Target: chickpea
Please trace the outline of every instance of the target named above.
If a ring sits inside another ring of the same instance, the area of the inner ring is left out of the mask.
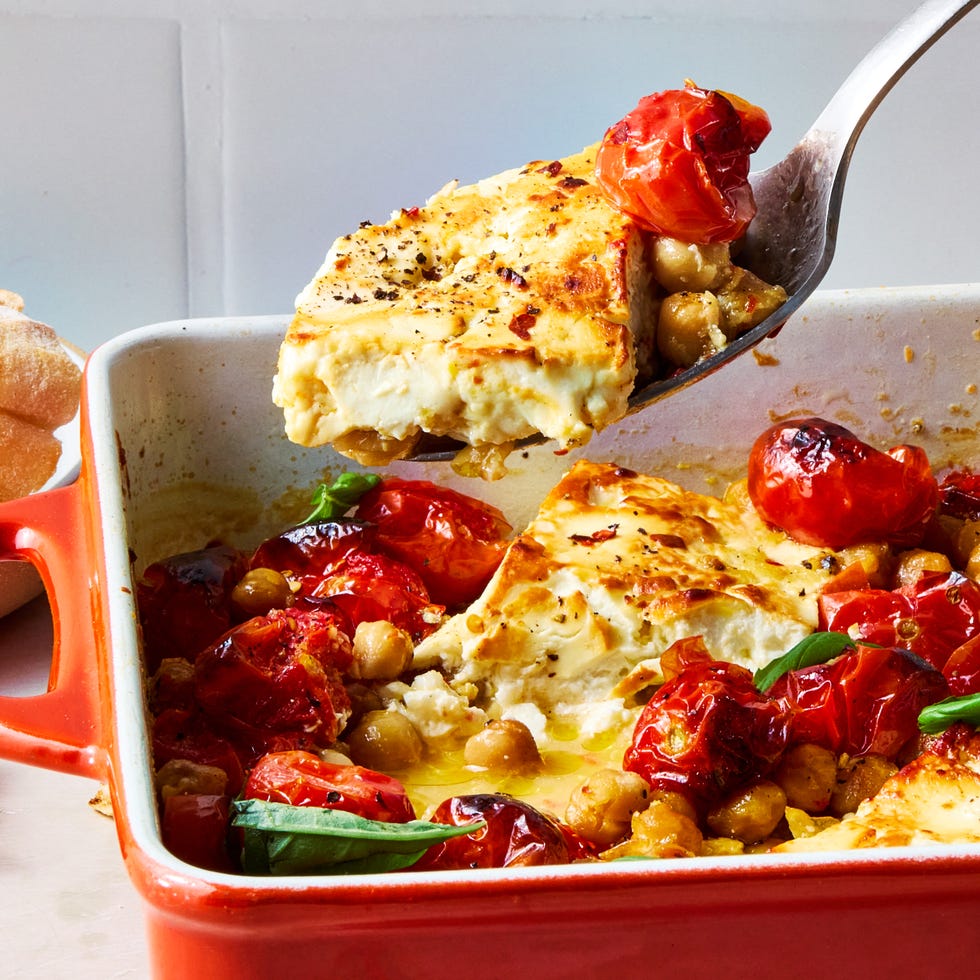
[[[729,244],[725,243],[713,244],[692,244],[668,237],[658,237],[653,242],[652,253],[654,276],[658,283],[671,293],[687,291],[703,291],[717,288],[732,272]]]
[[[627,840],[604,851],[601,856],[605,861],[628,856],[663,858],[674,857],[694,857],[702,852],[703,836],[696,823],[689,817],[674,810],[664,802],[653,801],[648,808],[634,814],[631,821],[632,836]]]
[[[361,623],[356,627],[352,645],[353,661],[350,674],[355,678],[369,680],[389,680],[397,678],[411,665],[413,654],[413,644],[409,634],[386,620]]]
[[[193,697],[193,689],[195,672],[193,663],[182,657],[167,657],[162,660],[156,672],[150,680],[148,687],[148,700],[151,708],[155,714],[178,703],[188,703]]]
[[[742,333],[761,322],[787,300],[787,294],[782,287],[770,285],[748,270],[736,267],[730,277],[716,292],[717,299],[721,312],[722,329],[728,340],[733,340]]]
[[[726,339],[720,328],[721,314],[717,299],[712,293],[686,291],[670,294],[662,303],[657,329],[657,343],[661,354],[673,364],[682,367],[692,366],[702,357],[724,347]]]
[[[421,760],[423,749],[422,739],[412,722],[402,714],[388,710],[377,710],[366,713],[347,738],[351,757],[356,764],[382,771],[403,769]]]
[[[163,800],[179,795],[205,794],[210,795],[223,795],[227,790],[228,777],[224,770],[217,767],[199,764],[185,759],[171,759],[156,771],[154,781],[157,790]]]
[[[812,813],[821,813],[827,808],[836,785],[837,771],[837,757],[832,751],[816,744],[805,743],[793,746],[782,757],[774,775],[774,781],[785,793],[787,805]]]
[[[746,844],[756,843],[770,836],[785,813],[786,795],[779,786],[769,780],[763,780],[731,794],[708,812],[706,822],[710,829],[719,836],[732,837]]]
[[[898,767],[883,756],[869,755],[855,759],[842,759],[838,771],[837,785],[831,798],[830,807],[832,813],[839,816],[855,811],[862,802],[877,794],[887,779],[898,771]]]
[[[589,840],[605,845],[612,844],[626,837],[629,832],[633,814],[645,808],[649,803],[650,788],[647,782],[636,773],[612,769],[600,769],[592,774],[571,796],[565,814],[566,823],[579,834]]]
[[[860,564],[867,576],[869,585],[873,588],[889,588],[894,564],[894,557],[888,545],[882,544],[868,543],[851,546],[843,549],[838,554],[840,565],[844,569],[853,564]]]
[[[537,768],[541,763],[540,755],[532,733],[524,723],[514,719],[493,720],[466,741],[464,748],[464,759],[466,764],[506,772],[516,773]]]
[[[898,587],[912,584],[924,572],[948,572],[952,570],[951,562],[945,554],[921,549],[912,549],[901,553],[898,557],[894,575],[894,586]]]
[[[249,617],[267,615],[271,610],[286,608],[289,604],[292,594],[288,581],[280,572],[267,568],[256,568],[247,572],[233,588],[231,596],[232,603],[243,613]]]
[[[980,521],[966,520],[955,533],[952,540],[952,554],[954,559],[960,567],[964,568],[967,575],[975,580],[978,576],[977,572],[980,565]]]
[[[665,804],[678,813],[688,817],[696,823],[698,818],[696,809],[689,799],[681,793],[676,791],[663,789],[652,789],[649,794],[651,802],[656,801]]]

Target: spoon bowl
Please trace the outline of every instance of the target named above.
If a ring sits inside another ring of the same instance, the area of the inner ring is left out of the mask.
[[[636,388],[629,398],[628,416],[688,386],[775,334],[822,282],[834,257],[845,180],[853,151],[865,124],[897,81],[941,37],[978,4],[980,0],[926,0],[871,49],[841,85],[810,128],[782,161],[749,177],[758,210],[739,251],[739,263],[766,281],[783,286],[788,298],[776,311],[724,347],[688,368]],[[452,440],[423,438],[410,457],[417,461],[451,460],[461,446]],[[538,434],[517,442],[517,448],[543,443],[546,438]]]

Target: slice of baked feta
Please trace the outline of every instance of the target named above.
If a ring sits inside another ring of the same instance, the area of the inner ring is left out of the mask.
[[[637,374],[651,374],[655,359],[656,294],[646,253],[646,235],[606,201],[594,178],[595,146],[559,161],[537,161],[468,186],[448,185],[424,206],[397,211],[385,225],[367,225],[335,242],[316,276],[297,298],[297,310],[281,348],[272,398],[284,411],[287,437],[302,445],[332,444],[337,450],[372,465],[409,453],[422,433],[451,437],[472,446],[505,445],[538,432],[567,448],[585,443],[593,432],[622,417]]]
[[[521,716],[531,704],[545,719],[570,722],[583,732],[609,731],[628,723],[643,698],[634,697],[659,679],[659,657],[674,640],[700,634],[714,657],[757,668],[784,653],[817,626],[817,592],[832,576],[837,563],[823,550],[799,544],[766,525],[744,500],[712,497],[690,492],[664,479],[641,475],[614,465],[578,461],[546,497],[535,519],[514,541],[483,595],[466,611],[454,617],[416,648],[415,667],[440,670],[457,690],[477,691],[476,704],[500,716]]]

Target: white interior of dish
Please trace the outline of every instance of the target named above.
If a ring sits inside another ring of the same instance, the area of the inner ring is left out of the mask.
[[[87,400],[106,558],[115,721],[122,754],[121,782],[138,845],[163,863],[181,867],[159,844],[152,794],[133,603],[130,552],[137,570],[168,552],[202,546],[218,527],[245,543],[301,517],[315,483],[352,465],[327,449],[306,450],[286,442],[270,392],[285,316],[182,321],[143,328],[110,342],[92,355],[87,376]],[[709,378],[601,434],[578,453],[559,457],[547,445],[511,458],[512,475],[494,484],[475,483],[453,475],[447,464],[397,464],[396,472],[450,483],[494,500],[519,527],[575,456],[583,455],[662,475],[693,488],[721,493],[729,480],[741,475],[750,443],[775,419],[816,414],[841,422],[876,444],[919,443],[937,466],[980,460],[977,365],[980,361],[980,285],[829,292],[817,294],[778,336]],[[831,861],[888,861],[899,857],[894,850],[830,856],[723,858],[728,871],[743,862],[818,865]],[[607,868],[568,867],[519,872],[545,876],[603,873]],[[937,848],[914,853],[922,861],[971,849]],[[717,862],[702,858],[686,864],[692,874],[708,873]],[[295,878],[262,882],[268,888],[298,887]],[[382,887],[404,887],[404,875],[374,881]],[[344,887],[345,879],[328,879],[322,887]]]

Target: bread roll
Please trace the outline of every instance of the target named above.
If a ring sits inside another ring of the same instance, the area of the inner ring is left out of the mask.
[[[27,495],[42,487],[54,473],[61,453],[61,444],[52,431],[72,420],[77,410],[80,390],[81,372],[51,328],[27,317],[17,308],[23,303],[17,295],[6,290],[0,290],[0,501]]]
[[[61,443],[49,430],[0,411],[0,501],[9,500],[28,495],[43,486],[55,471],[61,452]]]
[[[12,308],[0,306],[0,410],[49,430],[65,424],[74,417],[78,405],[80,386],[80,370],[69,356],[52,328],[29,318]]]

